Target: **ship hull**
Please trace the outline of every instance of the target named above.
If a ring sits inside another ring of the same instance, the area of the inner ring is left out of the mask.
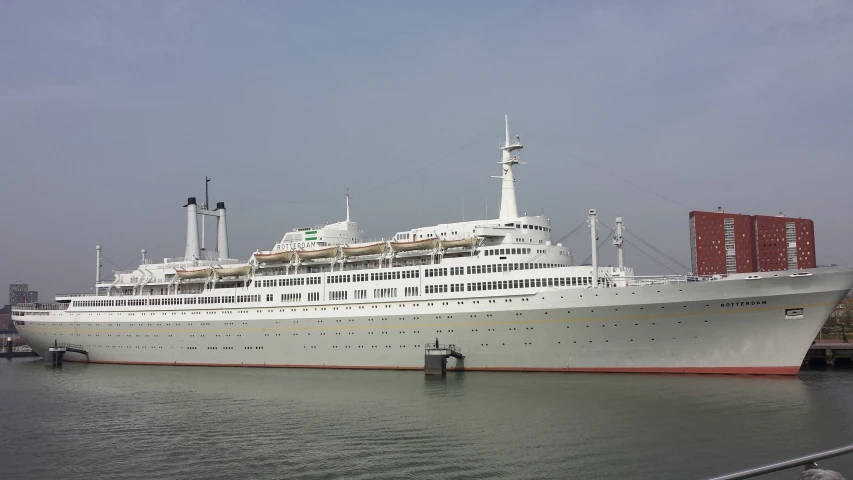
[[[122,310],[94,312],[56,311],[46,315],[16,317],[19,332],[38,353],[55,344],[83,347],[89,355],[68,353],[65,360],[124,364],[422,370],[426,343],[456,344],[465,356],[463,360],[448,359],[448,370],[766,374],[796,375],[808,348],[827,317],[853,285],[853,271],[845,269],[813,270],[811,276],[793,277],[784,272],[752,281],[745,277],[708,282],[593,289],[549,288],[534,294],[516,295],[462,296],[428,300],[295,306],[266,304],[238,309],[188,307],[181,309]]]

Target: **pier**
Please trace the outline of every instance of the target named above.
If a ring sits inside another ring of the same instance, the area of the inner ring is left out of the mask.
[[[834,342],[828,341],[824,341],[820,342],[816,341],[809,348],[803,360],[803,366],[826,366],[830,367],[841,366],[853,366],[853,344],[839,341]]]
[[[66,352],[70,352],[79,353],[87,356],[88,360],[88,353],[82,346],[74,345],[69,345],[59,346],[55,340],[54,346],[45,351],[44,355],[45,365],[57,367],[56,366],[62,367],[63,359]]]
[[[465,358],[460,348],[453,344],[441,345],[437,342],[433,344],[425,344],[424,370],[426,375],[446,375],[446,368],[447,358],[452,357],[460,360]]]
[[[0,358],[6,358],[27,357],[38,356],[38,354],[31,350],[16,350],[14,346],[14,338],[10,336],[3,339],[4,343],[3,347],[0,350]]]

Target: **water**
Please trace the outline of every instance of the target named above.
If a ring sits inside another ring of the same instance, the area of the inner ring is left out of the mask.
[[[426,377],[419,372],[167,367],[67,364],[60,369],[45,367],[42,361],[0,360],[0,470],[2,478],[69,478],[210,479],[214,478],[375,479],[387,478],[638,479],[696,479],[853,443],[853,371],[808,371],[797,378],[730,376],[496,373],[449,373],[446,378]],[[821,467],[837,469],[853,480],[853,456],[821,462]],[[764,478],[795,479],[800,471],[791,470]]]

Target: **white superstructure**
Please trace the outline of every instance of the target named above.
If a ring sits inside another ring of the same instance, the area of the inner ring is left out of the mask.
[[[347,194],[346,221],[292,230],[268,250],[254,252],[247,262],[229,258],[224,202],[213,211],[198,208],[193,197],[187,203],[187,239],[184,257],[167,259],[157,265],[146,259],[133,271],[115,272],[112,281],[98,281],[95,294],[56,295],[58,303],[14,306],[12,315],[20,334],[39,353],[56,344],[83,350],[87,353],[68,353],[65,360],[133,364],[413,369],[423,368],[424,345],[437,341],[459,347],[466,358],[450,361],[449,368],[474,370],[693,372],[795,374],[811,341],[840,299],[853,287],[853,270],[840,268],[730,275],[720,280],[687,276],[637,277],[622,261],[622,219],[617,217],[613,240],[618,252],[617,266],[598,266],[596,210],[588,210],[593,265],[573,266],[570,249],[552,241],[550,220],[543,216],[518,216],[513,166],[518,164],[519,138],[511,142],[508,128],[501,148],[501,207],[498,219],[450,223],[399,231],[389,239],[366,241],[351,216]],[[215,216],[218,220],[216,252],[199,249],[197,215]]]

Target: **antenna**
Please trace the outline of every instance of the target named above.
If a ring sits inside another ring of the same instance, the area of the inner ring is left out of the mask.
[[[597,233],[597,214],[595,209],[589,209],[589,223],[591,231],[591,237],[592,253],[591,257],[592,261],[592,279],[593,283],[592,288],[597,288],[598,286],[599,273],[598,268],[598,261],[597,242],[598,238]]]
[[[508,115],[505,115],[505,146],[509,146],[510,140],[508,124]]]
[[[621,216],[617,216],[615,222],[615,227],[613,242],[617,249],[617,266],[620,270],[624,268],[623,249],[623,221]]]
[[[462,196],[462,220],[464,223],[465,219],[465,215],[464,200],[464,193]]]

